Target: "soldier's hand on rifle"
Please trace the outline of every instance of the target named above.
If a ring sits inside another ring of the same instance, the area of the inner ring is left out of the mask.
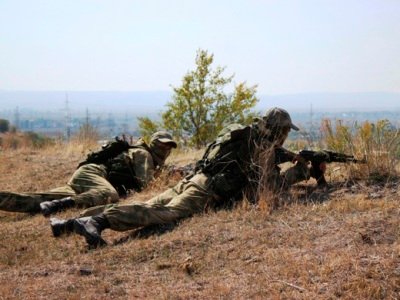
[[[304,164],[308,164],[308,161],[306,159],[299,155],[295,155],[297,156],[295,157],[294,161]],[[326,171],[327,167],[327,163],[324,161],[320,163],[318,167],[322,174],[324,174]]]
[[[294,157],[293,162],[298,162],[302,164],[308,164],[308,161],[303,157],[298,154],[297,153]]]

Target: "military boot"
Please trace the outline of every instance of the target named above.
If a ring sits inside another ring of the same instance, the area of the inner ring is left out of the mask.
[[[47,201],[40,203],[40,209],[42,214],[46,217],[50,216],[52,214],[74,206],[75,206],[75,201],[71,198],[73,197],[65,197],[65,198],[49,201]]]
[[[95,216],[89,217],[85,217],[73,220],[73,231],[81,236],[85,237],[87,243],[90,248],[95,248],[107,245],[106,241],[101,237],[101,233],[105,228],[110,228],[110,224],[104,214],[100,214]]]
[[[73,224],[74,220],[74,219],[63,220],[55,218],[51,218],[50,221],[50,222],[52,233],[54,237],[58,237],[64,234],[72,233],[74,228]]]

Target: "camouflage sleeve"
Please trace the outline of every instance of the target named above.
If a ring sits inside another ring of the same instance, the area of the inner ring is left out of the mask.
[[[143,187],[147,185],[154,177],[155,168],[153,160],[150,153],[143,149],[132,149],[128,152],[133,162],[133,165],[136,177],[143,183]]]

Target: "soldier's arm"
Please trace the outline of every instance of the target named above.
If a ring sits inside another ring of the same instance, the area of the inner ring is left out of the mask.
[[[278,164],[286,162],[294,162],[292,163],[299,162],[304,164],[307,162],[304,157],[303,157],[300,155],[282,147],[280,147],[276,149],[275,150],[276,163]]]
[[[152,179],[153,181],[155,170],[154,163],[150,153],[144,150],[140,149],[136,149],[132,155],[133,165],[135,172],[136,177],[143,183],[143,187],[147,185]]]

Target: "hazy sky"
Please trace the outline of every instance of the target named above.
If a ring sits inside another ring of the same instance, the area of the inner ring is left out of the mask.
[[[112,90],[129,91],[170,90],[170,85],[178,85],[184,74],[193,67],[196,50],[201,48],[215,54],[215,64],[227,67],[226,75],[235,73],[235,82],[246,81],[250,84],[259,84],[258,93],[279,94],[313,92],[360,92],[377,91],[400,92],[400,0],[375,0],[329,0],[301,1],[279,0],[274,1],[248,0],[179,1],[175,0],[152,1],[96,0],[0,0],[0,90]]]

